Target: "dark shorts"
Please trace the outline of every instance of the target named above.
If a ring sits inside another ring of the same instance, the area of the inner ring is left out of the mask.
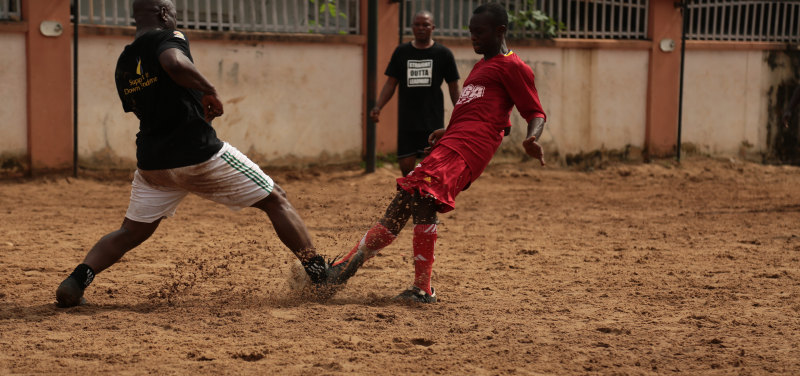
[[[419,158],[424,157],[424,149],[429,146],[428,141],[428,137],[434,131],[399,131],[398,134],[397,155],[398,159],[413,156]]]
[[[437,147],[407,176],[397,179],[398,188],[411,193],[417,192],[435,198],[439,205],[437,209],[441,214],[455,209],[455,199],[458,194],[469,187],[473,180],[471,171],[462,157],[456,152],[446,147]]]

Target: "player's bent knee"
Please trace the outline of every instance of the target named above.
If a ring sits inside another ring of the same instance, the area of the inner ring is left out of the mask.
[[[262,210],[268,213],[277,210],[283,210],[292,207],[288,200],[286,192],[279,186],[276,183],[271,193],[266,197],[253,205],[252,206]]]
[[[271,196],[279,197],[285,199],[287,199],[287,194],[285,190],[283,190],[281,186],[280,186],[276,183],[274,186],[272,191],[268,197]]]
[[[147,240],[156,230],[160,222],[160,219],[151,223],[139,222],[126,218],[123,223],[119,231],[126,241],[134,245],[135,246]]]

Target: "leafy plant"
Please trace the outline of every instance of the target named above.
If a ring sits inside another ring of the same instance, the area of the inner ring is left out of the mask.
[[[334,20],[338,17],[340,17],[346,21],[347,19],[347,15],[339,10],[336,0],[309,0],[311,4],[318,8],[318,13],[321,19],[327,12]],[[308,24],[313,27],[322,26],[322,23],[309,19]],[[340,34],[347,34],[343,31],[339,31]],[[310,28],[309,33],[314,32],[314,30]]]
[[[536,36],[540,36],[549,39],[555,38],[558,34],[558,32],[566,28],[564,23],[556,20],[536,8],[536,0],[527,0],[527,9],[523,10],[516,10],[509,12],[509,22],[512,27],[521,29],[524,36],[524,30],[532,30]]]

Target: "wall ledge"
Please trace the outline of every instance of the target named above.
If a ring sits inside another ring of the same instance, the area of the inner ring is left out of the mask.
[[[654,42],[650,40],[620,40],[598,39],[579,39],[557,38],[555,39],[510,39],[506,42],[510,48],[521,47],[562,48],[585,49],[650,49]],[[688,50],[765,50],[800,51],[800,44],[773,42],[712,41],[695,41],[689,40],[686,45]],[[434,39],[448,46],[468,47],[472,44],[468,37],[451,37],[434,35]],[[404,43],[412,40],[412,36],[404,36]]]
[[[604,39],[606,40],[557,38],[555,39],[508,39],[507,44],[511,49],[518,47],[564,48],[589,49],[640,49],[645,50],[651,48],[653,41],[645,40],[616,40]],[[447,46],[469,47],[472,45],[469,37],[457,37],[437,36],[434,34],[433,39]],[[404,36],[404,43],[414,39],[410,36]]]
[[[687,41],[686,46],[686,50],[773,50],[796,51],[800,50],[800,45],[798,44],[771,42],[752,42],[730,41]]]
[[[195,40],[221,41],[230,42],[253,43],[268,42],[291,43],[312,43],[343,44],[364,45],[366,42],[366,37],[361,35],[340,35],[318,34],[280,33],[234,32],[228,32],[193,30],[182,30],[190,39]],[[79,31],[80,35],[108,36],[123,36],[133,38],[135,35],[135,27],[129,26],[79,25]]]
[[[25,21],[0,21],[0,33],[11,32],[19,32],[24,33],[28,31],[28,23]]]

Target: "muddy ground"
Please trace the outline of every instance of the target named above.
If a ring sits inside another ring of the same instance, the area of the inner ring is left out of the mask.
[[[441,216],[433,281],[441,301],[433,305],[401,305],[389,299],[412,283],[411,228],[361,270],[338,295],[326,303],[299,299],[286,282],[294,258],[279,242],[264,214],[251,208],[237,213],[190,195],[153,237],[97,278],[86,294],[89,304],[64,310],[54,307],[54,290],[100,236],[120,226],[129,196],[129,180],[47,178],[0,181],[0,374],[310,374],[800,374],[800,167],[768,166],[732,160],[692,159],[682,163],[612,164],[590,172],[553,167],[541,168],[531,163],[495,164],[457,200],[457,210]],[[393,196],[396,168],[385,167],[370,175],[347,168],[273,173],[307,223],[319,249],[329,257],[347,251],[377,219]]]

